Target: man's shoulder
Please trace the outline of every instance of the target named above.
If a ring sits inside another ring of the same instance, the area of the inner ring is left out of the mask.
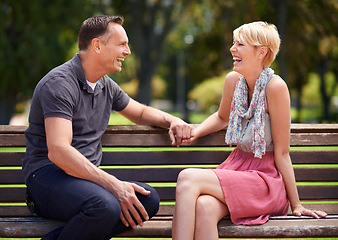
[[[108,87],[112,89],[119,89],[121,88],[118,83],[113,80],[112,78],[107,75],[105,75],[100,79],[100,83],[101,83]]]
[[[72,59],[68,61],[58,66],[57,66],[51,70],[51,71],[46,74],[44,78],[52,78],[56,76],[68,77],[72,77],[75,76],[75,73],[73,65],[74,65],[74,60]]]
[[[78,77],[74,68],[74,59],[72,59],[68,61],[58,66],[57,66],[48,72],[41,80],[41,81],[37,84],[41,86],[46,84],[47,83],[52,84],[56,84],[57,81],[59,85],[63,82],[67,82],[70,83],[77,79]]]

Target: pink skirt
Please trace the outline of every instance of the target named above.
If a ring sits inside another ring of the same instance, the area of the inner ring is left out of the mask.
[[[278,171],[275,165],[273,152],[267,152],[261,159],[255,158],[253,153],[245,152],[236,147],[227,159],[214,170],[219,179],[230,214],[231,219],[234,224],[253,225],[262,224],[268,221],[270,216],[280,216],[287,215],[289,204],[282,176]]]

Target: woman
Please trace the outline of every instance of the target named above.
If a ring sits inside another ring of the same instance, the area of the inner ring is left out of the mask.
[[[234,42],[230,50],[234,59],[233,71],[226,76],[219,110],[208,118],[195,129],[193,141],[198,138],[217,131],[227,127],[225,140],[227,144],[237,144],[237,146],[226,160],[215,169],[186,169],[179,174],[176,191],[176,203],[173,224],[173,240],[206,239],[218,239],[217,222],[229,213],[233,223],[249,225],[265,223],[271,215],[286,215],[290,203],[293,214],[297,216],[308,215],[317,218],[326,216],[325,212],[306,209],[300,203],[289,153],[290,127],[290,100],[289,93],[286,83],[269,68],[279,50],[280,38],[275,26],[262,22],[253,22],[242,26],[233,31]]]

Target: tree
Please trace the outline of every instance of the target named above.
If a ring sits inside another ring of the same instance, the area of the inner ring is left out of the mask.
[[[287,54],[289,74],[289,81],[293,87],[297,88],[297,107],[299,113],[302,106],[301,101],[302,89],[310,72],[316,72],[320,77],[320,91],[322,99],[322,120],[329,121],[330,117],[329,108],[332,96],[334,91],[328,92],[327,84],[324,76],[329,71],[335,71],[336,65],[331,62],[337,59],[338,55],[337,46],[338,38],[337,34],[338,30],[338,5],[336,1],[328,0],[320,0],[318,1],[313,0],[309,1],[289,1],[288,8],[290,12],[289,24],[286,34],[286,42],[284,46],[287,50]],[[300,116],[298,116],[298,121],[300,120]]]
[[[175,25],[178,23],[182,16],[183,12],[192,1],[190,0],[164,0],[166,1],[156,0],[151,1],[143,0],[117,0],[113,2],[114,12],[125,17],[125,27],[129,36],[131,48],[137,59],[137,78],[139,81],[139,89],[136,99],[141,102],[148,105],[150,104],[151,96],[151,80],[160,62],[163,48],[166,38]]]
[[[34,88],[38,81],[50,70],[70,58],[69,52],[77,41],[77,34],[83,20],[93,13],[95,6],[90,0],[75,0],[71,1],[63,0],[57,0],[51,1],[45,0],[25,1],[5,0],[0,3],[0,13],[1,17],[0,32],[0,69],[1,74],[0,89],[0,124],[8,124],[13,113],[17,102],[31,97]]]

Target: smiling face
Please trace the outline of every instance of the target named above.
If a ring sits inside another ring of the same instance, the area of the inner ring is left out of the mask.
[[[109,23],[107,31],[104,35],[99,38],[100,40],[99,48],[100,54],[100,61],[102,66],[105,70],[107,75],[108,74],[122,71],[122,62],[124,61],[125,57],[131,54],[130,49],[128,45],[128,38],[126,32],[122,26],[118,24],[114,23]]]
[[[233,70],[243,75],[247,72],[252,70],[251,69],[261,68],[263,69],[261,61],[261,59],[259,56],[259,52],[257,48],[243,41],[237,40],[235,38],[233,45],[230,49],[231,54],[232,54],[234,62],[233,63]]]
[[[242,25],[233,31],[234,40],[234,46],[230,49],[231,53],[237,57],[236,49],[241,50],[242,46],[247,47],[245,46],[249,45],[253,47],[257,50],[257,53],[264,53],[264,57],[261,62],[263,69],[269,67],[275,58],[279,50],[280,42],[279,35],[277,29],[273,24],[269,24],[265,22],[260,21],[258,22],[254,22]],[[256,61],[254,58],[252,61]],[[237,63],[241,61],[236,61]]]

